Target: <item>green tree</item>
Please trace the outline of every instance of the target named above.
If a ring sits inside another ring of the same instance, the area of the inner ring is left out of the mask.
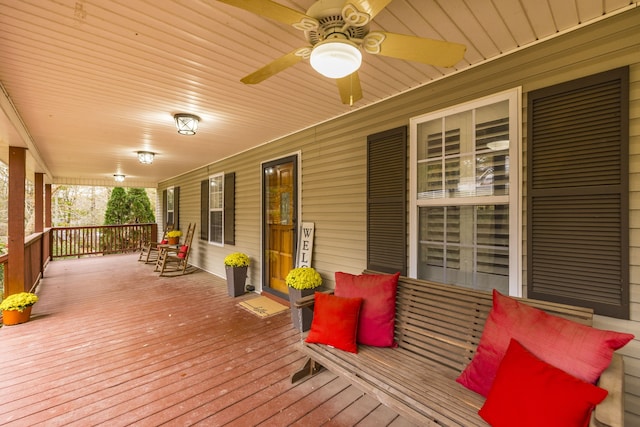
[[[129,199],[124,188],[120,187],[115,187],[112,191],[106,208],[104,225],[124,224],[128,223],[131,217],[131,211]]]
[[[130,188],[127,195],[130,203],[130,212],[131,214],[130,221],[137,223],[155,223],[155,217],[147,192],[141,188]]]
[[[155,216],[147,192],[141,188],[132,188],[127,191],[121,187],[115,187],[112,191],[106,208],[104,224],[107,225],[137,223],[151,223],[155,222]]]

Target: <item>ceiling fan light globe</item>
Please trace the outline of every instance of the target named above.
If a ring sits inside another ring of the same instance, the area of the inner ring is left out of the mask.
[[[328,78],[337,79],[345,77],[353,73],[359,69],[362,59],[362,54],[356,45],[352,42],[345,40],[330,40],[316,44],[311,53],[310,58],[311,66],[318,72]]]

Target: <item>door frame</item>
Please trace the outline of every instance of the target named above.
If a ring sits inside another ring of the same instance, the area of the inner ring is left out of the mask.
[[[294,199],[293,203],[294,207],[294,212],[292,221],[294,229],[293,238],[293,258],[295,267],[297,250],[299,227],[301,216],[301,169],[300,164],[301,152],[298,151],[291,154],[269,160],[262,161],[260,167],[260,218],[261,238],[260,242],[261,250],[261,291],[288,300],[288,295],[273,289],[268,286],[269,281],[268,272],[268,263],[266,251],[267,234],[267,229],[265,225],[266,217],[265,211],[266,207],[265,182],[265,170],[269,167],[285,163],[293,162],[294,174],[293,172],[294,180],[293,187]]]

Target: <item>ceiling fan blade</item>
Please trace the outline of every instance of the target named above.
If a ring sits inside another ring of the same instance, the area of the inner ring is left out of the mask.
[[[353,4],[357,9],[370,15],[371,20],[393,0],[349,0],[349,3]]]
[[[305,20],[312,19],[305,14],[275,2],[268,0],[217,0],[219,1],[271,19],[290,25],[298,23]]]
[[[363,45],[364,49],[369,53],[376,54],[433,65],[444,67],[452,67],[462,59],[466,50],[466,46],[461,44],[450,42],[424,38],[408,35],[375,31],[377,32],[371,32],[365,37]]]
[[[350,75],[336,80],[338,87],[342,103],[350,106],[362,98],[362,91],[359,76],[357,72],[355,72]]]
[[[241,79],[241,82],[245,84],[255,84],[259,83],[291,66],[295,65],[307,56],[310,51],[310,47],[303,47],[295,50],[275,60],[254,72]]]

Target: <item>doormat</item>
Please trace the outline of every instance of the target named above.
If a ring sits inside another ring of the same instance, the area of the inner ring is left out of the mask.
[[[246,301],[240,302],[238,305],[256,315],[262,318],[269,317],[280,313],[284,311],[288,310],[288,307],[273,300],[264,296],[260,296]]]

